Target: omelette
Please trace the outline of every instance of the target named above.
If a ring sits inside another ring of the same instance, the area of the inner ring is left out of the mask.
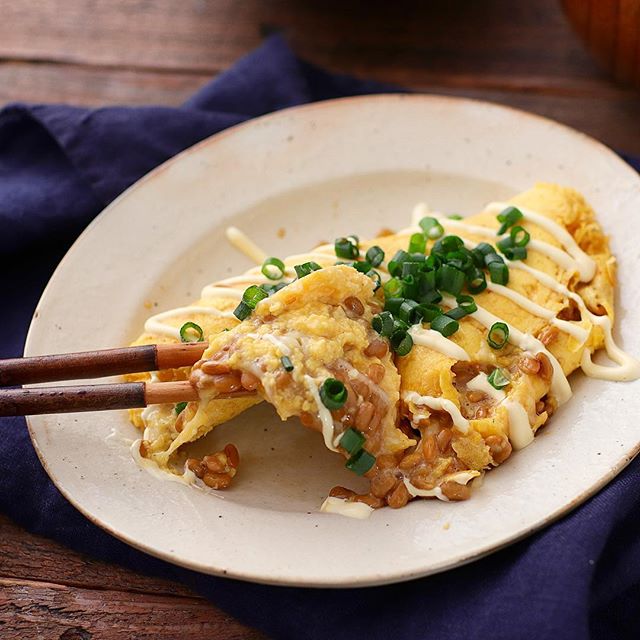
[[[186,458],[182,447],[261,401],[270,402],[283,420],[296,416],[305,427],[316,430],[328,449],[344,457],[347,468],[369,480],[369,492],[360,495],[346,487],[333,487],[321,510],[363,517],[385,504],[398,509],[419,496],[451,501],[469,499],[477,480],[534,440],[535,434],[572,395],[568,376],[579,367],[589,376],[613,381],[640,378],[640,363],[617,347],[612,338],[617,264],[592,209],[577,191],[551,184],[540,184],[506,202],[493,202],[473,217],[446,216],[418,204],[410,227],[366,241],[350,235],[306,253],[281,260],[267,256],[237,230],[230,229],[229,238],[260,265],[244,274],[207,286],[195,304],[154,315],[135,344],[206,339],[209,344],[201,360],[192,367],[131,376],[130,380],[191,380],[200,400],[176,405],[156,405],[130,412],[133,423],[145,431],[134,446],[136,457],[172,475],[215,490],[227,488],[238,471],[239,455],[233,444],[200,459]],[[613,364],[593,363],[592,354],[603,347]]]

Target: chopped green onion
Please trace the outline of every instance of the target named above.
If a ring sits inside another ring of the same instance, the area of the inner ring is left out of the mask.
[[[320,388],[320,396],[324,405],[331,411],[339,409],[345,404],[348,394],[347,390],[342,382],[333,378],[327,378]]]
[[[471,314],[477,311],[477,306],[475,301],[472,296],[466,295],[459,295],[456,300],[459,306],[465,310],[467,315]]]
[[[374,330],[383,337],[390,337],[394,330],[394,320],[392,314],[388,311],[385,311],[373,316],[371,323]]]
[[[454,319],[449,316],[443,314],[437,316],[431,323],[431,329],[439,332],[445,337],[449,337],[459,329],[459,323]]]
[[[315,262],[311,261],[300,265],[295,265],[294,268],[299,279],[308,275],[314,271],[319,270],[322,268],[320,265]]]
[[[349,264],[357,271],[364,274],[368,273],[371,269],[371,264],[365,261],[356,261]]]
[[[405,356],[410,352],[413,346],[413,340],[409,334],[403,329],[397,329],[390,338],[390,342],[393,349],[399,356]]]
[[[445,264],[436,271],[436,280],[438,284],[438,288],[452,294],[453,296],[460,294],[465,281],[465,276],[463,272],[449,265]]]
[[[362,449],[349,458],[345,465],[346,468],[361,476],[368,472],[373,466],[375,464],[376,458],[364,449]]]
[[[490,244],[485,242],[481,242],[475,247],[474,251],[479,252],[482,256],[486,256],[490,254],[495,254],[495,248]]]
[[[243,294],[242,299],[243,302],[252,309],[255,309],[256,305],[262,300],[268,297],[269,294],[263,289],[259,286],[255,285],[252,285],[246,289]]]
[[[417,279],[414,275],[409,274],[402,279],[402,292],[404,297],[412,299],[416,298],[418,294],[419,286]]]
[[[506,236],[500,240],[496,244],[497,248],[503,253],[514,247],[513,241],[510,236]]]
[[[383,262],[385,255],[384,251],[380,247],[376,245],[369,248],[366,253],[366,259],[373,267],[377,267]]]
[[[432,290],[420,295],[419,300],[420,304],[433,304],[438,303],[442,301],[442,295],[436,290]]]
[[[388,263],[388,269],[391,276],[400,276],[402,269],[402,265],[404,262],[411,261],[411,256],[407,252],[403,250],[398,250],[394,256]]]
[[[463,220],[463,216],[462,216],[458,214],[451,214],[447,215],[448,218],[454,220]]]
[[[204,334],[202,328],[197,324],[193,322],[187,322],[181,326],[179,332],[182,343],[196,342],[200,342],[204,341]],[[194,335],[188,332],[194,332],[198,335],[195,340],[190,338]]]
[[[343,237],[335,239],[334,247],[336,256],[341,258],[350,259],[354,259],[359,257],[359,251],[358,240],[356,236],[352,236],[348,237]]]
[[[491,280],[493,283],[506,286],[509,280],[509,273],[507,265],[502,262],[493,262],[489,264],[489,272]]]
[[[504,263],[503,259],[499,254],[495,253],[490,253],[484,256],[485,264],[488,268],[489,267],[491,263]]]
[[[486,289],[486,279],[484,271],[476,267],[473,267],[466,272],[467,282],[467,288],[471,294],[477,294]]]
[[[286,282],[279,282],[281,283],[274,284],[266,283],[259,286],[270,296],[275,293],[290,284]]]
[[[432,253],[439,254],[445,254],[459,250],[464,246],[464,242],[459,236],[451,235],[442,238],[435,243],[432,249]]]
[[[404,278],[409,275],[416,276],[421,272],[422,268],[422,264],[418,262],[406,262],[402,264],[401,278]]]
[[[400,306],[397,313],[399,319],[406,322],[410,325],[418,323],[422,317],[419,311],[419,305],[415,300],[405,299]]]
[[[512,260],[526,260],[528,253],[526,247],[515,246],[505,249],[504,254],[507,259]]]
[[[240,302],[238,306],[234,309],[233,314],[241,321],[247,318],[252,313],[253,309],[248,305],[244,302]]]
[[[349,454],[354,455],[362,449],[366,439],[363,433],[351,427],[344,431],[339,441],[339,446],[346,450]]]
[[[496,367],[492,372],[487,378],[487,380],[491,386],[498,390],[500,390],[509,385],[510,380],[505,374],[502,369]]]
[[[425,217],[420,220],[419,225],[422,229],[426,237],[433,240],[439,238],[444,235],[444,229],[440,222],[436,218],[430,217]]]
[[[446,312],[445,315],[455,320],[459,320],[467,315],[468,315],[462,307],[458,306],[458,307],[453,308]]]
[[[180,414],[186,407],[188,403],[186,402],[180,402],[175,405],[175,411],[176,415],[180,415]]]
[[[502,223],[497,233],[500,235],[504,234],[506,230],[513,226],[518,221],[524,217],[521,211],[515,207],[509,206],[500,213],[497,217],[498,221]]]
[[[381,286],[382,285],[382,281],[381,277],[379,273],[373,269],[372,269],[368,271],[367,271],[365,275],[372,279],[374,282],[374,292],[378,290]]]
[[[384,311],[389,311],[392,315],[397,315],[401,306],[405,300],[404,298],[400,297],[390,297],[385,299]]]
[[[290,372],[294,370],[294,366],[291,360],[288,356],[282,356],[281,359],[281,364],[282,364],[285,371]]]
[[[422,322],[426,322],[428,323],[432,322],[435,318],[443,313],[441,308],[435,304],[429,303],[421,303],[418,308],[421,314],[422,318]]]
[[[502,349],[507,342],[509,337],[509,330],[508,325],[502,322],[496,322],[491,327],[487,336],[487,341],[490,346],[495,349]]]
[[[415,233],[411,235],[409,243],[409,253],[424,253],[426,248],[426,238],[424,233]]]
[[[523,227],[519,226],[513,226],[510,231],[510,237],[514,246],[521,247],[526,247],[530,240],[530,234]]]
[[[284,276],[285,270],[285,265],[283,261],[274,257],[268,257],[263,263],[261,270],[262,274],[267,278],[271,280],[279,280]]]
[[[394,327],[393,334],[397,331],[404,331],[406,332],[409,328],[409,324],[402,320],[398,318],[394,318]]]
[[[398,277],[393,277],[383,284],[383,290],[386,297],[398,297],[402,294],[403,288],[402,282]]]

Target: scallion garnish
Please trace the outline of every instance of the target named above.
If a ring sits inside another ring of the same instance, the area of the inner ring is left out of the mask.
[[[434,318],[431,323],[431,329],[440,332],[444,337],[448,337],[454,334],[459,328],[459,323],[454,319],[442,313]]]
[[[466,287],[471,294],[477,294],[486,289],[486,278],[484,272],[475,266],[466,272],[467,280]]]
[[[252,285],[246,289],[243,294],[242,299],[243,302],[252,309],[255,309],[256,305],[262,300],[268,297],[269,295],[264,289],[257,285]]]
[[[341,258],[350,259],[355,259],[359,257],[359,244],[357,236],[350,236],[348,237],[343,237],[335,239],[334,247],[336,256]]]
[[[244,302],[240,302],[233,312],[234,316],[235,316],[241,321],[247,318],[251,314],[253,309],[248,305]]]
[[[391,346],[396,353],[400,356],[405,356],[410,352],[413,346],[413,340],[405,329],[397,329],[392,335],[390,339]]]
[[[419,305],[418,309],[421,315],[421,321],[427,323],[432,322],[434,318],[443,313],[443,311],[440,307],[435,304],[429,303],[423,303]]]
[[[414,300],[408,299],[404,299],[398,309],[397,314],[398,318],[410,325],[415,324],[420,321],[422,316],[419,310],[419,304]]]
[[[345,465],[348,469],[361,476],[368,472],[373,466],[375,464],[376,458],[364,449],[362,449],[348,459]]]
[[[426,248],[426,238],[424,233],[415,233],[411,235],[409,243],[409,253],[424,253]]]
[[[401,295],[403,290],[403,285],[401,280],[397,277],[393,277],[383,284],[383,290],[386,297],[397,297]]]
[[[496,367],[492,372],[487,378],[487,380],[491,386],[498,390],[502,389],[509,385],[510,380],[505,374],[502,369]]]
[[[294,370],[294,366],[291,360],[288,356],[282,356],[281,359],[281,363],[286,372],[290,372]]]
[[[466,295],[459,295],[456,300],[460,308],[464,309],[465,313],[468,315],[473,313],[477,311],[477,305],[475,301],[472,296]]]
[[[446,217],[452,220],[463,220],[463,216],[462,216],[458,214],[450,214]]]
[[[510,237],[514,246],[521,247],[526,247],[530,240],[530,234],[523,227],[519,226],[513,226],[510,231]]]
[[[346,450],[350,455],[354,455],[362,449],[366,439],[363,433],[354,428],[351,427],[343,432],[339,442],[339,446]]]
[[[204,341],[204,336],[203,329],[197,324],[193,322],[186,322],[180,327],[179,332],[180,338],[183,343],[196,342],[200,342]],[[194,340],[193,335],[194,331],[196,335]]]
[[[373,316],[371,323],[374,330],[383,337],[390,337],[394,330],[394,322],[393,315],[388,311],[385,311]]]
[[[374,292],[378,290],[382,285],[382,281],[381,277],[379,273],[373,269],[367,271],[365,275],[366,275],[374,281]]]
[[[501,236],[503,234],[518,221],[523,218],[523,214],[517,207],[509,206],[500,213],[497,217],[498,221],[502,223],[497,233]]]
[[[504,256],[510,260],[526,260],[528,253],[526,247],[513,246],[508,248],[504,250]]]
[[[457,296],[461,291],[465,281],[465,276],[463,272],[456,268],[447,264],[445,264],[437,269],[436,274],[436,281],[439,289]]]
[[[402,271],[402,266],[404,262],[411,261],[411,256],[407,252],[403,250],[399,250],[388,263],[387,267],[391,276],[400,276]]]
[[[294,268],[298,278],[300,279],[308,275],[314,271],[319,270],[322,268],[320,265],[315,262],[311,261],[299,265],[295,265]]]
[[[268,257],[263,263],[261,270],[262,274],[267,278],[271,280],[279,280],[284,276],[285,270],[285,265],[283,261],[275,257]]]
[[[176,415],[180,415],[180,414],[186,407],[188,403],[186,402],[180,402],[175,404],[175,411]]]
[[[366,259],[374,268],[379,266],[383,262],[385,255],[384,251],[378,246],[374,245],[367,250],[366,255]]]
[[[509,280],[509,273],[507,265],[502,262],[491,262],[488,266],[491,280],[493,283],[501,285],[506,286]]]
[[[508,342],[509,334],[509,330],[508,325],[502,322],[496,322],[491,327],[487,336],[487,341],[490,346],[495,349],[501,349]]]
[[[339,380],[332,378],[327,378],[321,386],[319,391],[321,399],[324,405],[331,411],[340,409],[346,402],[348,395],[345,385]]]
[[[422,229],[426,237],[433,240],[442,237],[444,234],[444,229],[440,222],[436,218],[430,217],[425,217],[420,220],[419,225]]]

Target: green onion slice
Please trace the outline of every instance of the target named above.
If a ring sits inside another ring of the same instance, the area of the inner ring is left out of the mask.
[[[288,356],[282,356],[281,359],[281,364],[282,364],[285,371],[290,372],[294,370],[294,366],[291,360]]]
[[[406,356],[411,350],[413,346],[413,340],[406,330],[402,329],[397,329],[390,338],[390,342],[393,349],[399,356]]]
[[[496,322],[491,327],[487,336],[487,341],[490,346],[495,349],[501,349],[508,342],[509,334],[509,330],[508,325],[502,322]]]
[[[504,253],[505,257],[511,260],[526,260],[528,253],[526,247],[515,246],[505,249]]]
[[[187,322],[181,326],[179,332],[180,338],[183,343],[196,342],[204,342],[204,334],[202,328],[197,324],[193,322]],[[193,340],[193,332],[197,333],[197,337]]]
[[[392,315],[397,315],[401,306],[405,300],[404,298],[400,297],[389,297],[385,299],[384,311],[389,311]]]
[[[419,308],[419,304],[415,300],[405,299],[400,306],[397,313],[399,319],[410,325],[418,323],[422,317]]]
[[[422,316],[421,320],[428,323],[432,322],[435,318],[443,313],[443,311],[440,307],[435,304],[429,303],[421,303],[418,308]]]
[[[375,269],[371,269],[364,274],[374,281],[374,292],[378,290],[382,285],[382,280],[380,275]]]
[[[385,255],[384,251],[378,246],[376,245],[369,248],[366,253],[366,260],[370,263],[372,267],[377,267],[383,262]]]
[[[450,214],[446,217],[452,220],[463,220],[463,216],[462,216],[458,214]]]
[[[482,256],[486,256],[490,254],[495,254],[495,248],[490,244],[485,242],[481,242],[475,247],[474,251],[479,252]]]
[[[392,314],[388,311],[385,311],[373,316],[371,323],[374,330],[383,337],[390,337],[394,330],[394,320]]]
[[[467,280],[467,289],[472,294],[477,294],[486,289],[486,278],[484,273],[481,269],[474,267],[466,272]]]
[[[359,257],[359,247],[358,238],[355,236],[351,236],[347,237],[343,237],[335,239],[334,247],[336,256],[341,258],[350,259],[354,259]]]
[[[252,309],[255,309],[256,305],[262,300],[268,297],[268,293],[258,285],[252,285],[246,289],[243,294],[242,299],[243,302]]]
[[[271,280],[279,280],[285,275],[285,265],[283,261],[275,257],[268,257],[263,263],[261,270],[262,274],[267,278]]]
[[[492,372],[487,378],[487,380],[491,386],[498,390],[502,389],[510,384],[510,380],[505,374],[503,370],[499,368],[495,368]]]
[[[445,264],[436,271],[436,279],[439,289],[443,290],[456,296],[460,293],[465,282],[465,276],[463,272],[450,265]]]
[[[267,283],[260,285],[261,289],[266,292],[269,296],[275,293],[290,284],[286,282],[279,282],[281,283],[273,284]]]
[[[439,254],[445,254],[457,251],[464,247],[464,242],[459,236],[451,235],[442,238],[435,243],[432,249],[432,253]]]
[[[530,240],[530,234],[521,226],[513,226],[510,231],[510,237],[514,246],[521,247],[526,247]]]
[[[399,250],[388,263],[388,269],[391,276],[399,276],[402,271],[402,266],[404,262],[412,261],[410,254],[403,250]]]
[[[425,217],[420,220],[419,225],[422,229],[426,237],[433,240],[442,237],[444,234],[444,229],[440,222],[436,218],[430,217]]]
[[[426,249],[426,238],[424,233],[415,233],[411,235],[409,243],[409,253],[424,253]]]
[[[175,411],[176,415],[180,415],[180,414],[186,407],[188,403],[186,402],[180,402],[175,405]]]
[[[327,378],[320,388],[320,396],[324,405],[331,411],[339,409],[345,404],[348,394],[347,390],[342,382],[333,378]]]
[[[393,277],[383,284],[383,290],[386,297],[397,297],[401,296],[403,289],[403,285],[401,280],[397,277]]]
[[[346,468],[361,476],[368,472],[373,466],[375,464],[376,458],[364,449],[362,449],[348,459],[345,465]]]
[[[299,279],[304,277],[308,275],[314,271],[319,270],[322,268],[320,265],[312,261],[298,265],[295,265],[294,268]]]
[[[458,307],[452,309],[446,312],[447,316],[455,320],[458,320],[477,311],[477,306],[473,298],[468,295],[462,295],[457,297]]]
[[[507,265],[502,262],[493,262],[489,264],[489,272],[491,280],[493,283],[506,286],[509,280],[509,271]]]
[[[252,312],[252,308],[244,302],[242,300],[233,312],[234,316],[238,318],[241,321],[247,318]]]
[[[448,337],[454,334],[459,328],[459,323],[454,319],[449,316],[443,314],[437,316],[431,323],[431,329],[440,332],[444,337]]]
[[[500,213],[497,217],[498,221],[502,223],[498,231],[498,235],[502,235],[517,222],[523,218],[523,214],[517,207],[509,206]]]
[[[351,427],[343,432],[339,442],[339,446],[346,450],[349,454],[354,455],[358,453],[362,448],[366,439],[363,433]]]

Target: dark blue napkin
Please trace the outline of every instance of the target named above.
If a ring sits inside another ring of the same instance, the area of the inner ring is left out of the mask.
[[[48,479],[34,453],[22,418],[2,419],[0,446],[0,509],[29,530],[51,537],[79,551],[144,572],[181,580],[245,622],[277,638],[344,639],[539,639],[640,638],[640,460],[636,460],[614,481],[581,508],[539,534],[483,560],[448,573],[395,586],[350,590],[312,590],[261,586],[205,576],[168,565],[129,548],[91,524],[64,500]],[[55,265],[84,226],[124,189],[154,167],[194,143],[229,126],[274,110],[321,99],[392,90],[376,84],[329,74],[296,59],[281,39],[275,37],[206,87],[180,108],[157,107],[88,109],[45,105],[10,105],[0,112],[0,251],[4,291],[0,357],[21,355],[25,334],[34,306]]]

